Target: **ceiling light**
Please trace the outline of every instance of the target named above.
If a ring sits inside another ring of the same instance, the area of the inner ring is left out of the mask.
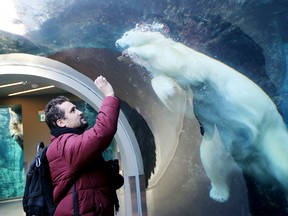
[[[53,85],[49,85],[51,86],[48,86],[37,88],[24,91],[17,92],[9,94],[8,96],[13,96],[17,95],[22,94],[33,92],[47,89],[56,87]]]
[[[0,85],[0,88],[11,87],[11,86],[22,85],[23,84],[24,86],[25,82],[21,81],[22,82],[17,82],[8,84]]]

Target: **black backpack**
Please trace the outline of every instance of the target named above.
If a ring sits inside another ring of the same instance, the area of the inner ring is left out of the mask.
[[[46,152],[48,148],[48,146],[45,147],[43,142],[39,142],[37,146],[37,154],[32,163],[26,176],[26,181],[23,199],[23,208],[26,213],[26,216],[53,216],[55,210],[57,206],[53,201],[53,185],[52,180],[50,175],[49,164],[46,156]],[[123,176],[119,174],[119,165],[118,160],[111,160],[106,163],[110,170],[111,174],[111,178],[113,181],[113,187],[115,191],[114,200],[115,208],[117,212],[119,209],[119,202],[117,196],[116,190],[120,188],[124,184],[124,180]],[[74,216],[79,216],[79,208],[78,204],[76,187],[75,185],[76,179],[74,179],[73,186],[73,196]]]
[[[37,154],[32,163],[26,176],[26,181],[23,199],[23,203],[22,203],[24,211],[26,212],[26,216],[53,216],[56,206],[53,201],[53,186],[50,174],[49,166],[47,158],[46,153],[48,146],[45,147],[43,142],[39,142],[37,146]]]

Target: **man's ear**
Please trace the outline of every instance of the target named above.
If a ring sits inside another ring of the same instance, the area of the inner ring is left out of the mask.
[[[65,119],[58,119],[56,122],[56,124],[60,127],[65,127],[66,126],[66,122]]]

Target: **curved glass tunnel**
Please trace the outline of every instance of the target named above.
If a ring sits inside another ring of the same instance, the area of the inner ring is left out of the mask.
[[[122,100],[121,114],[117,134],[115,138],[116,147],[114,156],[120,159],[125,185],[119,190],[120,206],[120,215],[250,215],[287,215],[288,175],[288,135],[286,127],[288,120],[287,98],[288,14],[288,2],[284,0],[245,0],[220,2],[215,0],[187,1],[158,0],[154,1],[58,0],[29,0],[29,5],[23,0],[2,0],[0,18],[0,85],[16,83],[20,85],[0,88],[1,147],[0,152],[0,198],[2,202],[21,197],[24,185],[25,170],[35,155],[33,147],[39,139],[49,143],[49,132],[41,120],[42,107],[50,97],[60,94],[66,94],[86,102],[97,111],[102,97],[92,83],[98,75],[104,75],[112,84],[118,97]],[[57,87],[21,95],[7,96],[12,93],[52,85]],[[17,125],[11,128],[14,119]],[[129,52],[121,53],[129,47]]]

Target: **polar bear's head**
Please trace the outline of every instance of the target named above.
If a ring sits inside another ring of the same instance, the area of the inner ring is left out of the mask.
[[[116,46],[124,49],[130,47],[137,47],[142,46],[142,45],[151,43],[152,41],[154,42],[157,40],[165,38],[165,36],[159,31],[160,27],[157,28],[156,24],[151,25],[145,24],[138,25],[137,23],[136,27],[124,33],[122,37],[115,42]]]

